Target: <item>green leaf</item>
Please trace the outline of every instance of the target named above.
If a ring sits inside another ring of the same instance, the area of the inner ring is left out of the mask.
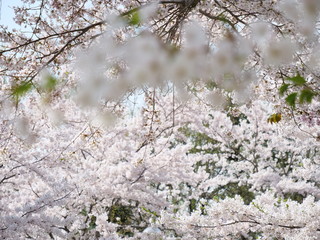
[[[134,12],[128,16],[128,24],[131,25],[135,26],[140,24],[141,21],[140,16],[138,11],[136,11]]]
[[[282,119],[282,115],[279,113],[274,113],[276,114],[272,114],[268,119],[267,122],[270,123],[277,123]]]
[[[312,99],[315,94],[315,93],[308,89],[303,89],[300,94],[300,95],[299,99],[300,103],[311,103]]]
[[[295,107],[296,99],[298,94],[299,93],[295,92],[287,96],[285,100],[288,105],[292,107]]]
[[[283,85],[279,88],[279,92],[282,97],[283,95],[286,91],[287,91],[289,86],[291,85],[289,84],[281,84]]]
[[[30,90],[31,90],[32,86],[32,83],[30,82],[22,82],[21,84],[16,86],[12,88],[12,95],[18,98],[22,97],[23,96]]]
[[[155,212],[148,209],[144,207],[141,207],[141,209],[150,214],[151,214],[156,217],[159,217],[159,215]]]
[[[209,81],[206,83],[206,87],[208,90],[212,90],[216,88],[217,86],[217,84],[213,81]]]
[[[220,197],[216,195],[214,196],[213,197],[213,201],[214,199],[217,203],[218,202],[220,201]]]
[[[297,76],[293,77],[289,77],[286,79],[292,82],[297,85],[302,85],[306,83],[306,80],[301,76],[299,75],[301,74],[297,74]]]
[[[96,216],[91,216],[90,222],[89,225],[88,230],[92,230],[92,229],[96,228],[97,224],[96,226]]]
[[[265,213],[265,212],[262,207],[257,204],[253,202],[252,201],[252,205],[260,211],[260,212]]]
[[[58,82],[58,80],[54,77],[50,75],[48,75],[44,80],[43,84],[42,86],[44,90],[49,92],[53,90],[54,90],[54,89]]]
[[[85,208],[81,210],[80,214],[84,216],[87,216],[88,214]]]

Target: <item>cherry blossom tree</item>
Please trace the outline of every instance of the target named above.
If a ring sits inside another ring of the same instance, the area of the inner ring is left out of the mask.
[[[23,0],[23,5],[15,7],[15,21],[21,28],[11,30],[1,25],[0,66],[1,81],[0,102],[1,133],[0,138],[0,235],[2,239],[284,239],[320,239],[320,156],[319,152],[320,122],[319,80],[320,76],[319,24],[320,2],[316,0],[182,0],[162,1],[136,0],[132,1],[86,0]]]

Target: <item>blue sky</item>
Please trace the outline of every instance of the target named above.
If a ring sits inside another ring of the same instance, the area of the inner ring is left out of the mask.
[[[9,28],[19,27],[14,23],[13,19],[14,15],[14,10],[13,12],[12,6],[17,6],[22,4],[21,1],[22,0],[2,0],[1,17],[0,24],[9,26]]]

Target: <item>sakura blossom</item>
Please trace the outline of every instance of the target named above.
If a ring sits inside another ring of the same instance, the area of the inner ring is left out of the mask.
[[[0,26],[0,212],[0,239],[10,239],[231,239],[320,240],[320,103],[319,26],[320,2],[316,0],[159,0],[121,0],[23,0],[21,5],[14,7],[16,24],[20,27],[11,30],[6,26]]]

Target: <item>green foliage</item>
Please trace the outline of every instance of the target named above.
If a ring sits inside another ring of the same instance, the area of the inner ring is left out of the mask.
[[[217,87],[217,83],[213,81],[209,81],[207,82],[206,83],[206,87],[207,89],[212,91],[213,90]]]
[[[301,204],[303,201],[305,197],[305,196],[299,193],[286,193],[285,195],[284,193],[284,198],[285,200],[289,199],[297,202]]]
[[[202,197],[206,199],[213,199],[217,201],[225,199],[227,197],[233,198],[237,195],[241,196],[241,197],[246,205],[249,205],[255,197],[254,193],[249,190],[251,186],[245,185],[240,185],[237,183],[228,183],[227,185],[221,186],[214,191],[210,193],[204,193]]]
[[[281,121],[282,115],[280,113],[277,113],[273,114],[268,118],[267,122],[270,123],[279,123],[277,122]]]
[[[116,203],[109,208],[108,217],[108,221],[122,226],[118,228],[117,229],[117,233],[121,236],[127,237],[131,237],[133,236],[133,232],[132,231],[127,229],[126,226],[139,223],[139,222],[134,216],[132,208],[134,207],[130,206],[122,205],[118,203]]]
[[[285,99],[286,102],[289,106],[294,107],[295,107],[296,103],[296,101],[298,94],[297,92],[292,92],[294,93],[289,94]]]
[[[202,133],[197,132],[192,130],[187,127],[183,127],[178,130],[182,133],[187,137],[191,139],[191,140],[194,145],[194,147],[189,150],[189,153],[192,154],[197,153],[212,154],[217,153],[220,151],[218,147],[216,146],[215,145],[219,143],[218,141]],[[205,145],[211,145],[214,147],[205,149],[202,147]]]
[[[250,236],[250,238],[241,237],[244,239],[242,240],[247,240],[251,239],[252,240],[261,239],[262,235],[262,233],[260,232],[255,232],[249,231],[248,236]]]
[[[138,11],[136,11],[129,16],[129,21],[127,22],[131,25],[136,26],[134,25],[139,25],[141,21],[140,16]]]
[[[231,121],[232,121],[233,125],[240,125],[241,121],[244,121],[245,120],[248,124],[249,122],[246,115],[242,113],[236,115],[228,113],[227,115]]]
[[[287,84],[286,83],[282,84],[282,85],[279,89],[280,96],[283,96],[284,94],[288,89],[290,85],[291,84]]]
[[[305,81],[304,77],[300,76],[299,72],[296,76],[292,77],[288,77],[287,80],[291,81],[293,84],[298,85],[302,85],[306,83],[306,79]]]
[[[129,237],[133,237],[134,235],[134,234],[131,230],[124,228],[119,228],[117,232],[120,236]]]
[[[292,92],[286,96],[285,100],[287,104],[291,107],[295,107],[297,103],[299,97],[299,104],[311,103],[313,98],[317,95],[319,95],[314,91],[313,91],[311,87],[307,85],[307,83],[304,77],[300,76],[299,72],[296,76],[287,78],[285,79],[289,82],[283,83],[279,89],[279,93],[281,97],[282,96],[291,89],[295,89],[296,90]]]
[[[85,217],[85,222],[86,226],[84,229],[80,229],[84,232],[82,233],[86,233],[90,231],[95,229],[97,227],[96,222],[97,218],[96,216],[91,214],[94,204],[91,204],[86,210],[85,206],[79,213],[81,215]],[[94,233],[99,235],[99,232]]]
[[[274,204],[274,206],[279,207],[282,203],[286,203],[288,200],[292,200],[297,202],[301,204],[303,201],[305,197],[305,196],[299,193],[289,192],[291,193],[286,193],[281,197],[278,198],[277,203]],[[288,204],[285,205],[288,207]]]
[[[51,92],[56,86],[58,82],[57,78],[53,77],[55,76],[49,75],[45,77],[42,87],[44,91],[49,92]]]
[[[212,138],[211,138],[205,134],[197,132],[192,130],[187,127],[183,127],[178,130],[182,133],[192,141],[193,145],[193,146],[190,150],[189,148],[188,154],[195,154],[199,153],[206,154],[219,154],[221,151],[219,145],[220,142]],[[198,161],[194,166],[194,170],[197,171],[201,168],[204,168],[207,173],[208,173],[210,177],[212,177],[216,175],[218,169],[216,168],[215,163],[214,161]],[[204,146],[209,146],[205,148],[204,147]]]
[[[80,213],[80,214],[84,216],[88,216],[88,214],[85,208],[83,208]]]
[[[144,207],[141,207],[142,210],[150,214],[155,217],[159,217],[159,216],[156,212],[152,211],[151,210]]]
[[[189,207],[189,211],[192,212],[196,210],[197,206],[197,200],[193,198],[191,199],[190,200]]]
[[[254,202],[252,202],[252,205],[260,211],[260,212],[265,213],[265,212],[262,207]]]
[[[14,96],[16,100],[18,100],[22,97],[33,88],[31,87],[33,86],[31,82],[27,81],[28,82],[22,82],[22,83],[17,85],[13,87],[11,91],[12,91],[12,96]]]
[[[92,230],[92,229],[96,228],[97,224],[96,226],[96,216],[92,215],[90,219],[88,230]]]
[[[110,207],[108,215],[109,222],[116,223],[120,225],[128,225],[132,223],[133,215],[132,208],[129,206],[119,205],[115,204]]]
[[[295,161],[294,160],[294,155],[293,153],[288,151],[284,152],[281,152],[276,150],[272,150],[272,159],[277,162],[276,163],[277,168],[282,169],[283,174],[285,174],[285,175],[292,171],[293,167],[293,164],[299,164],[299,162]]]
[[[303,89],[300,94],[299,101],[301,104],[304,103],[311,103],[312,101],[312,99],[315,95],[316,94],[312,91],[308,89]]]
[[[139,25],[141,22],[141,18],[139,12],[139,8],[134,8],[129,11],[122,14],[121,17],[122,18],[126,21],[128,25],[135,26]]]

